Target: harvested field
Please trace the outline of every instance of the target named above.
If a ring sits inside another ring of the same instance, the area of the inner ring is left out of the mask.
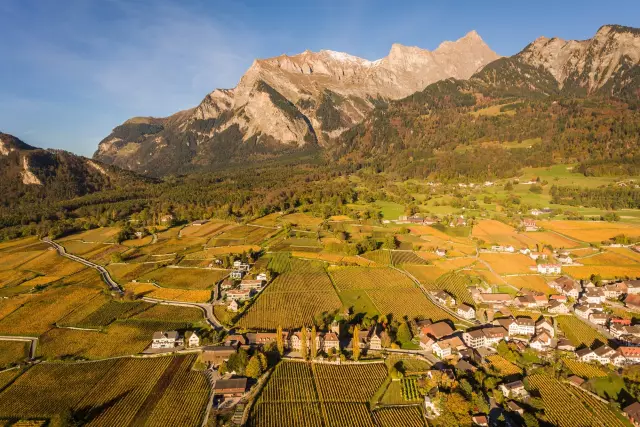
[[[587,242],[598,242],[623,234],[629,237],[640,237],[640,227],[633,224],[618,222],[590,221],[541,221],[540,223],[545,229],[549,229],[560,233],[574,239]]]
[[[480,253],[480,259],[488,263],[497,274],[525,274],[533,272],[529,267],[535,267],[535,262],[527,256],[518,253],[516,254],[488,253]]]
[[[538,275],[525,275],[523,276],[514,276],[506,278],[507,282],[517,288],[522,289],[527,289],[542,293],[550,295],[556,292],[549,286],[544,278]]]

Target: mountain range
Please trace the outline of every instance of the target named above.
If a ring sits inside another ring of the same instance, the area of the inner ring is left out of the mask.
[[[417,93],[442,80],[454,79],[464,91],[476,93],[476,100],[485,97],[614,96],[635,103],[640,95],[640,29],[605,24],[591,39],[579,41],[540,37],[514,56],[502,57],[493,52],[474,30],[455,42],[444,42],[434,51],[394,44],[386,58],[370,61],[344,53],[325,50],[318,52],[306,51],[298,55],[256,60],[233,89],[217,89],[207,95],[197,107],[163,118],[137,117],[126,121],[99,143],[94,159],[144,174],[163,175],[202,169],[210,170],[238,163],[244,164],[307,150],[321,150],[331,146],[347,131],[370,116],[373,110]]]

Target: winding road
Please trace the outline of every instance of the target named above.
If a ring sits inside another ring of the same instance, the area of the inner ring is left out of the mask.
[[[122,295],[124,294],[122,289],[111,277],[106,269],[102,266],[75,255],[67,253],[64,247],[48,238],[44,238],[43,241],[49,244],[57,250],[58,254],[65,257],[97,270],[101,275],[102,278],[112,290]],[[142,300],[153,303],[178,306],[198,308],[203,311],[207,323],[214,328],[228,330],[215,316],[213,310],[213,305],[208,303],[190,303],[178,301],[164,300],[146,297],[143,297]]]
[[[49,244],[56,249],[59,255],[65,257],[89,267],[94,269],[98,271],[105,282],[112,290],[122,295],[124,294],[122,289],[111,277],[106,269],[102,266],[94,263],[85,259],[72,254],[67,253],[65,248],[61,245],[57,243],[47,237],[42,239],[42,241]]]
[[[175,301],[163,300],[152,298],[147,297],[143,297],[142,300],[147,302],[159,304],[168,305],[187,307],[198,308],[204,312],[205,318],[211,327],[219,329],[224,329],[226,332],[230,329],[221,324],[215,316],[213,310],[213,305],[209,303],[191,303]]]

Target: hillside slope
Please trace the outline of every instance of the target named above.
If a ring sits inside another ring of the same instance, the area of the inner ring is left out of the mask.
[[[153,175],[190,171],[200,166],[209,168],[236,161],[257,161],[300,151],[316,150],[327,145],[329,141],[363,120],[376,105],[404,97],[436,81],[450,77],[466,79],[483,66],[498,58],[475,31],[454,42],[445,42],[433,51],[394,44],[386,57],[373,62],[344,53],[325,50],[318,52],[307,51],[293,56],[286,55],[255,61],[234,89],[218,89],[207,95],[198,106],[166,118],[134,118],[119,126],[100,143],[93,158],[125,168]]]

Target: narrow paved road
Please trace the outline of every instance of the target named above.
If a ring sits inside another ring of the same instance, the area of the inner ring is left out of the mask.
[[[35,359],[36,354],[38,339],[37,337],[19,336],[0,336],[0,341],[11,341],[30,342],[30,359]]]
[[[226,331],[230,330],[223,325],[218,320],[215,316],[213,310],[213,305],[208,303],[192,303],[173,301],[163,300],[152,298],[147,297],[143,297],[142,300],[153,303],[168,305],[188,307],[192,307],[201,309],[205,313],[205,318],[210,325],[215,328],[219,329],[223,329]]]
[[[102,266],[94,263],[85,259],[72,254],[67,253],[64,247],[57,243],[47,237],[42,239],[44,242],[49,244],[57,250],[58,254],[65,257],[94,269],[98,271],[105,282],[113,291],[117,292],[122,295],[124,292],[120,287],[111,277],[106,269]]]

